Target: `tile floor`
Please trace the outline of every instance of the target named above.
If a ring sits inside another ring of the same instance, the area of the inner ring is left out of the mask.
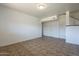
[[[35,39],[22,42],[21,42],[14,44],[3,47],[0,47],[0,55],[3,56],[79,56],[79,46],[78,45],[68,44],[70,43],[65,43],[65,40],[56,38],[48,37],[42,37],[44,38],[39,38]]]

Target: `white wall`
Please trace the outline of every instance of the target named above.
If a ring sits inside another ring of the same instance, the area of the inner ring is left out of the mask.
[[[79,46],[79,26],[69,26],[67,27],[66,28],[66,42],[74,44],[78,44]]]
[[[63,15],[59,16],[59,20],[58,18],[59,22],[59,37],[65,39],[66,39],[66,15]]]
[[[59,37],[59,28],[58,21],[52,21],[44,23],[44,35],[47,36],[55,37]]]
[[[65,24],[66,16],[64,15],[60,16],[59,17],[57,20],[46,22],[44,24],[44,35],[47,36],[55,37],[60,38],[64,38],[64,40],[66,35],[65,34]]]
[[[41,24],[39,19],[35,17],[27,15],[28,14],[21,13],[21,12],[10,9],[0,6],[0,46],[2,46],[15,43],[22,41],[23,41],[36,38],[39,37],[41,37]]]

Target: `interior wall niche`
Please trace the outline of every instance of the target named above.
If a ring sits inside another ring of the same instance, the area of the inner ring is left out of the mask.
[[[70,12],[69,21],[71,26],[72,25],[79,25],[79,11],[75,12]]]
[[[70,12],[69,15],[69,25],[66,24],[66,42],[79,45],[79,11],[75,12]],[[67,17],[66,20],[68,20]],[[67,22],[66,21],[66,23],[67,23]]]

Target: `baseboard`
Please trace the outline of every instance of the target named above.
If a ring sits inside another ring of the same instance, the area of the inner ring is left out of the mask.
[[[44,37],[48,37],[60,39],[67,40],[64,38],[62,38],[50,36],[45,36],[44,34]]]
[[[41,38],[41,36],[37,36],[39,37],[36,37],[28,39],[26,38],[22,40],[18,41],[5,44],[0,45],[0,47],[8,46],[11,45],[22,42],[31,40],[39,38]]]
[[[79,43],[77,43],[66,41],[66,43],[74,45],[78,45],[79,47]]]

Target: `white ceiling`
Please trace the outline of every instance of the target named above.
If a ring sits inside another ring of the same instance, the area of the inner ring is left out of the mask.
[[[37,7],[37,3],[7,3],[9,4],[5,3],[7,4],[0,4],[1,5],[14,9],[28,14],[39,18],[43,18],[49,16],[56,15],[57,14],[66,13],[64,12],[68,10],[71,11],[76,11],[77,10],[78,12],[79,8],[79,4],[75,3],[45,3],[47,4],[47,8],[43,10],[39,10]]]

